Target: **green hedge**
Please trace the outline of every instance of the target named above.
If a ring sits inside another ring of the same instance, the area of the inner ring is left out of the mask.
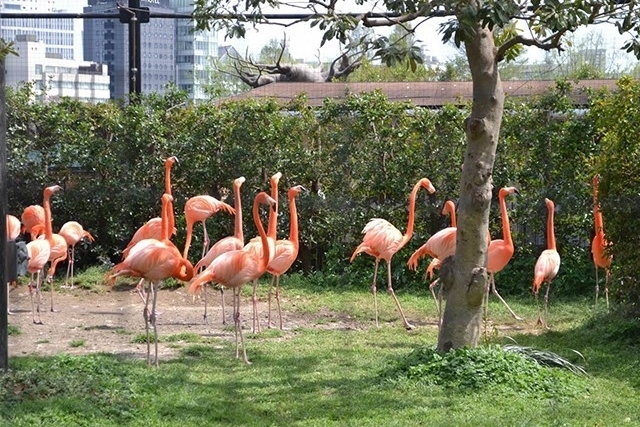
[[[66,99],[59,102],[32,102],[32,87],[26,86],[7,94],[8,112],[9,212],[18,216],[26,205],[41,202],[42,188],[57,182],[66,189],[52,200],[54,231],[67,220],[77,220],[97,238],[95,243],[77,247],[78,267],[118,261],[121,251],[137,228],[150,218],[159,215],[163,181],[163,159],[172,154],[180,159],[173,169],[173,184],[178,232],[176,243],[182,247],[185,235],[182,209],[188,197],[206,193],[233,203],[231,183],[238,175],[247,177],[242,192],[246,238],[256,235],[250,216],[251,201],[257,190],[268,189],[268,176],[282,171],[279,236],[288,236],[289,222],[285,188],[301,183],[313,191],[298,198],[301,250],[295,269],[335,278],[334,283],[370,283],[374,260],[362,255],[349,265],[348,259],[360,240],[362,228],[371,217],[385,217],[404,232],[406,228],[408,193],[420,177],[429,177],[438,191],[432,196],[421,190],[418,196],[414,239],[393,260],[395,287],[425,287],[421,272],[409,272],[405,264],[411,253],[448,222],[439,213],[446,198],[457,199],[465,137],[461,124],[469,108],[449,105],[437,110],[418,108],[409,103],[391,103],[379,92],[347,97],[345,102],[326,101],[321,108],[311,109],[303,96],[283,108],[273,100],[191,105],[179,91],[169,90],[166,95],[143,96],[139,103],[124,105],[113,103],[93,105]],[[496,192],[502,186],[515,185],[522,193],[508,202],[516,249],[514,258],[504,271],[496,275],[497,287],[507,294],[530,294],[535,259],[544,246],[545,212],[543,199],[547,196],[557,202],[556,234],[563,263],[553,291],[572,295],[593,293],[595,275],[590,253],[590,241],[593,234],[590,178],[601,158],[603,136],[596,122],[612,115],[602,100],[597,119],[574,108],[567,96],[571,83],[561,82],[545,96],[525,101],[508,98],[493,179],[495,185],[491,229],[494,238],[502,237]],[[233,219],[227,215],[217,215],[207,222],[212,241],[233,233]],[[603,173],[603,197],[617,187],[620,178]],[[200,225],[196,225],[191,257],[195,261],[202,241]],[[613,226],[617,213],[604,205],[605,227]],[[616,252],[616,262],[626,258]],[[602,94],[598,99],[612,99]]]

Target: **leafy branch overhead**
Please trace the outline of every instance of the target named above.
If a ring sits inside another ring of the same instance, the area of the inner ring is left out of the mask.
[[[545,50],[563,50],[563,37],[581,26],[606,23],[614,25],[620,33],[629,35],[622,48],[640,58],[640,9],[637,0],[550,1],[478,0],[473,1],[445,0],[419,1],[409,0],[384,0],[386,10],[380,11],[379,3],[362,0],[357,1],[358,9],[370,4],[371,10],[363,12],[337,12],[340,7],[350,7],[337,0],[308,0],[307,4],[291,1],[265,0],[249,0],[242,3],[225,0],[195,0],[194,19],[198,29],[216,28],[226,31],[227,37],[244,37],[248,26],[260,24],[280,25],[286,27],[305,22],[324,31],[321,45],[335,38],[343,44],[349,43],[349,33],[360,25],[368,28],[397,25],[412,22],[414,30],[432,18],[450,18],[440,25],[439,30],[443,42],[452,41],[458,46],[472,37],[477,23],[490,30],[500,29],[503,36],[496,44],[496,59],[500,61],[512,57],[509,50],[522,46],[532,46]],[[380,39],[368,44],[385,63],[394,58],[393,49],[375,47],[384,41]],[[299,13],[283,14],[268,13],[263,9],[277,7],[281,10],[292,10]]]

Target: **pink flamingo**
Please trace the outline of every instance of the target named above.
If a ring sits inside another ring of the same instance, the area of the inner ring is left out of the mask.
[[[140,241],[146,239],[162,239],[164,225],[161,217],[156,217],[149,220],[137,230],[127,246],[123,251],[123,260],[129,255],[129,251]],[[165,194],[172,195],[171,188],[171,170],[173,165],[179,161],[174,155],[166,158],[164,163],[165,175],[164,179],[165,183]],[[176,234],[175,219],[173,208],[172,198],[167,207],[167,224],[169,231],[169,236]],[[145,278],[141,278],[136,287],[136,291],[144,303],[146,301],[143,284]],[[149,288],[153,291],[153,286]]]
[[[500,189],[498,194],[501,216],[503,235],[503,239],[491,240],[488,248],[487,257],[487,270],[490,274],[489,281],[485,294],[485,319],[488,319],[488,308],[489,286],[491,290],[506,307],[514,319],[519,320],[523,319],[516,315],[506,302],[499,294],[495,286],[495,280],[494,275],[503,269],[508,264],[514,253],[514,246],[510,231],[510,227],[505,197],[512,194],[519,194],[518,190],[514,187],[505,187]]]
[[[271,298],[272,290],[275,280],[275,295],[279,316],[279,326],[281,330],[283,329],[279,290],[279,282],[280,276],[286,272],[293,264],[297,257],[299,249],[298,228],[298,220],[297,209],[295,201],[296,196],[302,191],[307,191],[303,186],[300,185],[289,188],[288,192],[288,197],[290,213],[290,226],[289,239],[283,239],[275,241],[275,253],[272,260],[268,263],[267,272],[273,275],[268,295],[268,321],[267,326],[271,328]]]
[[[219,211],[224,211],[235,216],[235,209],[228,204],[208,195],[197,195],[187,200],[184,208],[187,231],[185,247],[184,248],[183,257],[187,257],[191,243],[193,231],[193,227],[196,222],[201,222],[203,227],[204,239],[203,248],[201,257],[204,257],[209,248],[210,241],[206,227],[206,220]]]
[[[220,283],[223,287],[234,289],[234,315],[236,350],[236,358],[239,358],[239,352],[238,333],[242,346],[244,363],[249,364],[246,353],[240,320],[240,305],[241,289],[246,283],[257,279],[266,272],[270,257],[270,246],[268,242],[267,235],[262,224],[259,213],[259,204],[267,204],[273,207],[277,203],[267,193],[261,192],[254,198],[253,209],[253,219],[259,234],[263,248],[260,257],[254,252],[242,249],[226,252],[215,258],[207,268],[193,279],[187,291],[192,294],[199,293],[204,285],[209,282]]]
[[[364,234],[363,241],[354,251],[349,261],[352,262],[358,254],[363,252],[375,257],[375,265],[372,288],[374,299],[375,316],[376,326],[379,328],[376,285],[378,267],[381,259],[385,259],[387,266],[387,273],[388,291],[394,299],[403,321],[404,327],[409,330],[414,328],[407,320],[399,302],[392,287],[391,264],[390,264],[392,256],[408,243],[412,236],[414,227],[415,201],[418,191],[421,187],[426,189],[429,193],[433,194],[435,189],[429,179],[423,178],[414,185],[409,198],[409,215],[406,233],[403,235],[398,229],[385,219],[377,218],[371,219],[365,226],[362,232]]]
[[[246,179],[240,176],[233,181],[235,218],[234,225],[234,235],[225,237],[216,242],[203,257],[194,267],[196,273],[207,267],[211,262],[221,254],[229,251],[242,249],[244,246],[244,241],[241,197],[240,193],[241,187]],[[224,290],[220,286],[222,311],[222,323],[226,324],[224,296]],[[203,289],[205,307],[204,312],[204,322],[207,323],[207,310],[206,285]]]
[[[275,202],[275,207],[270,210],[268,220],[267,239],[269,247],[270,261],[272,260],[275,254],[275,244],[277,237],[278,198],[278,187],[279,181],[282,177],[282,173],[278,172],[270,178],[270,185],[271,197]],[[252,298],[253,308],[253,324],[252,328],[253,332],[260,331],[260,322],[258,317],[257,302],[257,292],[258,278],[253,280],[253,294]],[[261,257],[263,248],[261,237],[253,237],[244,247],[243,250],[251,252],[257,257]]]
[[[44,189],[43,194],[44,226],[44,239],[37,239],[30,241],[27,245],[27,250],[29,258],[27,270],[32,275],[29,287],[31,298],[33,323],[38,324],[42,324],[40,317],[40,306],[42,277],[41,273],[50,258],[51,248],[54,245],[51,221],[51,214],[50,199],[52,195],[62,189],[59,185],[54,185]],[[36,301],[34,308],[33,295],[35,287]],[[38,274],[37,280],[34,284],[33,275]],[[36,311],[38,319],[36,321]]]
[[[172,196],[166,193],[162,196],[162,217],[163,231],[160,239],[143,239],[131,248],[128,256],[120,263],[114,266],[107,276],[111,284],[119,276],[124,275],[146,279],[149,283],[149,290],[146,294],[145,305],[143,313],[147,338],[147,364],[150,365],[150,339],[149,324],[153,325],[155,348],[155,365],[158,366],[158,344],[156,318],[156,304],[160,281],[170,277],[187,282],[193,277],[193,266],[187,259],[183,258],[179,250],[169,239],[170,233],[169,218],[172,202]],[[150,314],[148,308],[151,293],[154,295]]]
[[[428,239],[426,243],[416,250],[411,256],[408,261],[408,265],[410,269],[415,271],[418,265],[418,261],[425,256],[429,256],[433,258],[425,273],[425,277],[432,279],[434,270],[439,269],[444,259],[455,254],[456,246],[456,222],[455,203],[448,199],[442,209],[442,215],[450,215],[451,226],[437,232]],[[430,283],[429,288],[437,307],[438,313],[438,325],[440,325],[442,315],[441,311],[442,301],[442,294],[440,290],[437,298],[433,289],[439,282],[438,278]]]
[[[94,237],[87,231],[83,228],[81,224],[75,221],[66,222],[60,229],[59,234],[65,239],[69,252],[68,259],[68,263],[64,287],[72,289],[74,288],[73,279],[74,273],[75,251],[75,245],[81,241],[85,237],[91,242],[95,241]]]
[[[36,227],[40,226],[44,229],[45,214],[43,206],[38,205],[31,205],[26,207],[23,211],[21,215],[21,220],[24,227],[24,232],[30,233],[31,240],[35,240],[37,237],[37,231],[31,231]],[[41,230],[38,227],[37,230]]]
[[[606,250],[611,246],[611,242],[606,239],[603,226],[603,219],[598,198],[599,175],[594,175],[592,179],[593,193],[593,209],[595,230],[595,234],[592,240],[591,248],[595,269],[596,278],[595,291],[595,305],[597,305],[599,294],[599,286],[598,269],[602,267],[605,271],[605,297],[607,310],[609,309],[608,290],[608,285],[611,273],[611,267],[613,256]]]
[[[561,260],[556,248],[556,243],[554,231],[554,202],[546,197],[545,202],[548,210],[547,227],[547,244],[548,248],[541,253],[535,265],[534,273],[533,290],[538,308],[539,317],[538,315],[537,325],[542,325],[548,329],[547,320],[548,298],[551,281],[555,278],[559,270]],[[542,321],[538,299],[538,293],[542,284],[546,282],[548,284],[544,299],[544,321]]]

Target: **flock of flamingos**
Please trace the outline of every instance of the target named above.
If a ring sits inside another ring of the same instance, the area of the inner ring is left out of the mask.
[[[187,200],[184,208],[187,231],[185,246],[181,253],[170,239],[176,233],[171,182],[171,168],[177,160],[174,156],[165,159],[165,191],[161,198],[161,216],[150,220],[138,229],[123,252],[123,259],[110,270],[106,277],[107,282],[113,284],[118,276],[140,277],[137,290],[144,303],[143,313],[147,338],[147,363],[150,364],[150,327],[153,327],[155,347],[155,366],[158,362],[156,315],[156,300],[160,282],[170,277],[188,283],[189,294],[200,294],[209,282],[233,291],[233,315],[235,327],[236,359],[241,346],[244,363],[248,363],[240,319],[240,291],[246,283],[253,282],[253,331],[260,331],[256,292],[258,278],[268,272],[273,276],[268,296],[268,326],[271,327],[271,296],[275,283],[275,298],[282,328],[279,292],[279,278],[293,265],[298,253],[298,223],[295,196],[307,190],[300,185],[289,188],[287,193],[290,213],[289,239],[277,239],[278,184],[282,174],[278,172],[270,178],[271,193],[261,192],[255,196],[252,208],[252,217],[259,235],[244,243],[240,189],[246,178],[240,177],[233,182],[235,207],[207,195],[198,195]],[[7,240],[15,240],[23,232],[32,238],[27,244],[33,322],[40,325],[41,286],[44,280],[44,268],[50,263],[45,279],[51,285],[58,262],[69,260],[64,287],[73,287],[74,247],[82,239],[94,240],[93,236],[76,221],[66,222],[57,233],[53,233],[50,198],[62,188],[56,185],[43,189],[43,205],[31,205],[24,209],[20,219],[11,215],[6,217]],[[379,261],[385,259],[387,266],[387,289],[394,300],[406,329],[412,329],[394,292],[391,281],[391,257],[409,242],[413,233],[416,196],[421,187],[432,194],[436,190],[428,178],[421,178],[410,192],[408,223],[404,234],[385,219],[372,218],[363,228],[364,237],[351,256],[352,262],[359,253],[366,253],[376,259],[372,286],[376,326],[379,326],[376,288]],[[560,257],[556,249],[554,229],[554,201],[544,199],[548,210],[546,236],[548,248],[541,253],[534,267],[533,291],[538,309],[538,324],[546,327],[549,288],[560,267]],[[489,278],[484,300],[485,315],[490,289],[516,319],[521,321],[496,290],[494,275],[508,264],[514,253],[505,198],[519,192],[515,187],[500,188],[498,196],[503,232],[503,239],[493,239],[488,235],[487,269]],[[444,259],[456,253],[456,223],[455,204],[450,200],[445,202],[442,214],[450,216],[451,226],[437,232],[412,254],[408,262],[409,269],[416,270],[420,259],[427,256],[433,258],[424,275],[431,280]],[[608,285],[612,257],[606,250],[610,244],[604,236],[603,221],[598,202],[598,177],[594,176],[592,181],[595,230],[592,246],[593,259],[596,267],[596,304],[598,296],[598,267],[606,270],[605,295],[608,304]],[[235,235],[226,237],[210,245],[205,221],[219,211],[235,215]],[[194,225],[202,222],[204,234],[202,256],[195,266],[188,260]],[[435,295],[436,278],[429,286],[441,316],[442,291]],[[543,317],[538,300],[538,293],[543,283],[547,283]],[[260,212],[262,205],[269,208],[267,231],[262,223]],[[53,285],[51,289],[51,311],[53,311]],[[207,321],[206,290],[204,320]]]

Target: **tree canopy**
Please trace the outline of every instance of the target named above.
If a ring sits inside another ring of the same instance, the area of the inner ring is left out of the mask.
[[[306,4],[285,0],[250,0],[240,3],[223,0],[196,0],[193,16],[198,28],[225,28],[229,37],[244,37],[247,25],[272,24],[289,26],[303,21],[324,31],[320,45],[334,38],[347,45],[350,32],[360,25],[371,28],[405,24],[408,33],[436,16],[444,20],[439,29],[443,42],[453,41],[458,46],[464,46],[473,85],[473,103],[469,115],[463,122],[467,143],[461,163],[460,198],[458,210],[457,243],[455,256],[444,260],[441,273],[446,303],[437,349],[444,351],[459,347],[477,345],[482,322],[482,303],[488,282],[487,261],[487,234],[493,182],[493,173],[505,102],[498,63],[514,58],[524,45],[546,50],[563,50],[565,37],[580,27],[608,23],[629,36],[622,48],[640,58],[640,11],[636,0],[568,1],[553,0],[522,2],[511,0],[383,0],[383,11],[379,12],[381,3],[367,0],[357,0],[356,5],[338,0],[309,0]],[[374,52],[375,56],[386,62],[397,56],[397,44],[391,44],[386,36],[365,36],[358,42]],[[268,12],[273,9],[301,11],[305,13],[288,15],[284,20]],[[357,11],[341,12],[341,8],[357,7]]]

